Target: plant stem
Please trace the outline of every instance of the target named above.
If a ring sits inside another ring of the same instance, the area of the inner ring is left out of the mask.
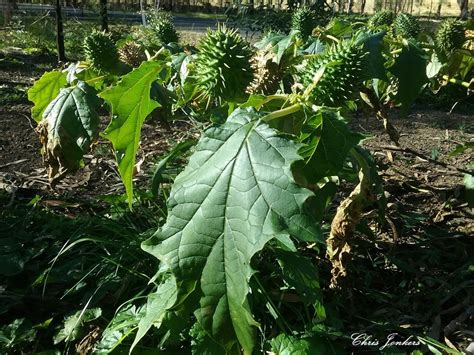
[[[148,59],[150,61],[152,61],[156,59],[165,49],[165,47],[161,47],[155,54]]]
[[[88,84],[90,84],[104,79],[105,77],[106,79],[106,75],[102,75],[104,76],[100,76],[84,81]]]
[[[275,95],[271,95],[267,96],[264,102],[265,103],[269,102],[273,100],[288,100],[288,95],[282,94],[273,94]]]
[[[457,84],[463,86],[467,88],[469,88],[470,84],[471,83],[467,82],[458,79],[452,78],[451,78],[447,75],[443,75],[442,78],[447,81],[451,83]]]
[[[234,111],[235,107],[235,102],[228,102],[228,115],[229,115]]]
[[[362,86],[361,91],[366,97],[369,103],[375,111],[375,115],[377,119],[382,121],[384,126],[385,131],[389,136],[391,141],[395,143],[395,145],[399,146],[399,140],[400,136],[397,130],[391,123],[389,120],[388,115],[386,108],[380,101],[376,95],[373,90]]]
[[[274,119],[286,116],[299,111],[301,110],[302,106],[302,105],[298,103],[293,105],[286,108],[275,111],[263,117],[262,120],[267,123]]]

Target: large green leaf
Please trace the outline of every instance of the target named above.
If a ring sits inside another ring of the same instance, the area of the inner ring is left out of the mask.
[[[91,145],[98,136],[99,122],[97,111],[100,101],[96,95],[96,90],[83,82],[79,82],[76,86],[60,90],[59,94],[49,105],[45,110],[43,115],[44,119],[40,123],[37,130],[43,145],[43,154],[45,162],[48,168],[48,172],[51,182],[58,180],[67,173],[75,171],[80,167],[83,155],[89,151]]]
[[[40,79],[36,81],[32,87],[28,91],[28,99],[34,103],[32,110],[32,117],[36,122],[40,122],[43,117],[43,114],[46,108],[55,97],[59,94],[60,88],[65,87],[67,83],[66,72],[58,71],[51,71],[43,74]]]
[[[402,50],[396,58],[394,64],[388,69],[398,80],[398,90],[396,96],[394,97],[395,101],[401,105],[402,113],[406,113],[421,91],[424,86],[428,81],[426,72],[427,62],[426,56],[422,49],[420,49],[416,43],[411,41],[406,41],[403,46]]]
[[[381,31],[376,33],[362,32],[358,33],[356,41],[364,47],[364,51],[367,52],[366,56],[364,58],[363,77],[364,80],[378,78],[376,79],[387,80],[386,70],[384,64],[385,60],[382,54],[383,50],[383,39],[385,35],[385,31]]]
[[[357,133],[351,132],[347,126],[347,124],[338,112],[330,110],[321,110],[308,120],[306,126],[302,128],[301,140],[306,144],[300,151],[301,155],[305,158],[305,162],[302,167],[303,174],[307,181],[312,184],[317,183],[321,178],[329,176],[337,175],[342,168],[345,161],[350,150],[359,143],[363,136]]]
[[[139,68],[135,69],[127,75],[123,76],[121,81],[116,85],[104,91],[99,95],[111,105],[112,109],[112,120],[103,135],[106,139],[110,140],[114,148],[119,172],[126,189],[129,205],[131,205],[133,198],[133,190],[132,181],[135,164],[135,157],[138,149],[141,133],[141,128],[146,117],[156,108],[161,105],[150,98],[150,92],[152,83],[157,80],[159,74],[165,66],[164,62],[154,61],[148,61],[142,63]]]
[[[306,240],[315,240],[317,236],[316,224],[305,212],[304,203],[313,193],[296,185],[290,168],[294,161],[299,160],[298,145],[258,120],[258,114],[251,109],[236,109],[225,124],[208,129],[199,143],[186,169],[176,178],[169,200],[169,214],[166,224],[152,238],[143,244],[143,248],[155,256],[175,274],[178,285],[197,284],[194,292],[200,292],[200,306],[196,313],[199,323],[212,338],[229,350],[236,345],[236,338],[246,353],[250,354],[254,346],[255,328],[258,324],[253,318],[247,298],[249,291],[249,280],[252,274],[250,263],[254,254],[260,251],[269,240],[278,235],[290,235]]]

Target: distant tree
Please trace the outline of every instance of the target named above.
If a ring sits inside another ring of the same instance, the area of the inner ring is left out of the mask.
[[[374,3],[374,12],[378,12],[383,10],[384,7],[383,0],[375,0]]]
[[[57,48],[58,54],[57,52],[58,60],[59,62],[63,62],[66,61],[64,42],[64,33],[63,26],[62,13],[61,0],[56,0],[56,21],[57,43]]]
[[[353,12],[354,0],[349,0],[348,5],[347,13],[348,12],[350,14],[354,13]]]
[[[458,16],[462,19],[466,19],[468,18],[469,0],[457,0],[458,5],[460,9],[460,16]]]
[[[100,11],[101,25],[101,29],[106,32],[108,32],[109,28],[108,27],[108,21],[107,4],[107,0],[100,0]]]
[[[3,7],[3,11],[4,25],[7,26],[9,25],[13,15],[13,11],[15,10],[17,6],[16,4],[16,0],[6,0]]]

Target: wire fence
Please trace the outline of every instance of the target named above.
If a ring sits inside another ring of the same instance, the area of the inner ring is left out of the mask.
[[[462,0],[326,0],[327,5],[337,12],[350,13],[362,13],[369,14],[381,10],[391,10],[395,12],[405,12],[425,16],[459,16],[463,7],[465,17],[473,13],[474,1]],[[191,12],[220,13],[232,7],[249,7],[261,9],[283,10],[288,8],[288,4],[296,0],[107,0],[107,7],[110,11],[131,12],[136,12],[143,8],[157,7],[176,12]],[[0,0],[0,8],[3,12],[10,11],[36,12],[41,11],[53,10],[56,2],[52,0]],[[98,12],[100,0],[61,0],[61,6],[68,12],[86,15],[90,12]],[[311,3],[318,0],[300,0],[302,4],[311,5]]]

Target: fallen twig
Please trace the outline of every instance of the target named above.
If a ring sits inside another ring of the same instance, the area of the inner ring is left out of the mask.
[[[28,160],[29,159],[22,159],[12,162],[7,163],[3,165],[0,165],[0,169],[2,169],[10,166],[19,164],[24,162]]]
[[[466,174],[470,174],[470,175],[474,174],[474,172],[473,171],[461,168],[439,161],[433,159],[425,155],[410,148],[404,148],[397,146],[378,146],[376,147],[369,147],[372,149],[376,149],[393,151],[397,151],[414,155],[431,163],[437,165],[447,168],[453,169],[461,173]]]

